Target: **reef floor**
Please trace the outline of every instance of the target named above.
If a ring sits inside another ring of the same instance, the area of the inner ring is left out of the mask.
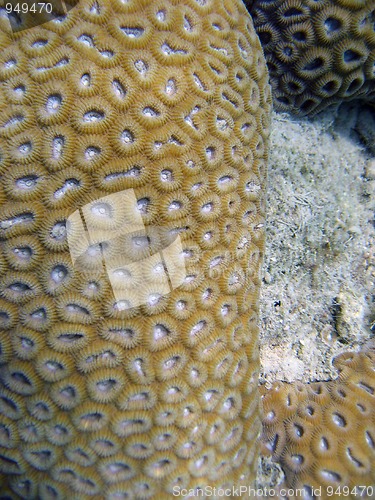
[[[268,181],[267,238],[261,297],[260,325],[261,331],[260,340],[261,366],[260,383],[269,386],[275,380],[291,381],[299,380],[304,382],[335,379],[337,374],[332,365],[332,358],[344,351],[358,350],[375,332],[375,156],[365,145],[356,130],[357,120],[367,116],[356,103],[333,110],[329,110],[312,119],[298,119],[286,114],[273,113]],[[263,462],[260,483],[264,485],[277,481],[278,471]]]

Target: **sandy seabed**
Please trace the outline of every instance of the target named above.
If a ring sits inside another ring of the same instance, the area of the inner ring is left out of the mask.
[[[375,157],[363,143],[355,129],[361,108],[354,104],[343,106],[336,111],[329,110],[312,119],[296,119],[287,114],[273,113],[268,178],[266,248],[260,304],[260,348],[261,366],[260,383],[270,387],[274,380],[310,382],[335,379],[337,375],[331,360],[343,351],[358,351],[375,333]],[[258,484],[262,487],[272,487],[282,482],[283,474],[279,466],[272,463],[270,457],[263,457],[259,465]]]
[[[333,357],[346,350],[358,350],[374,333],[375,305],[374,301],[375,279],[375,159],[354,130],[358,114],[358,106],[343,106],[337,111],[328,111],[312,119],[297,119],[285,114],[273,113],[268,181],[267,238],[261,297],[261,383],[269,383],[275,380],[300,381],[328,380],[337,377],[331,362]]]

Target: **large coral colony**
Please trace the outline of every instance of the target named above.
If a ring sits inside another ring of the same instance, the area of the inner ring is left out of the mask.
[[[31,14],[0,17],[0,495],[1,499],[168,499],[182,491],[200,495],[206,486],[226,489],[241,485],[248,487],[255,478],[261,423],[258,384],[258,299],[264,242],[265,184],[271,96],[265,57],[251,18],[240,0],[84,0],[54,4],[54,18],[37,26]],[[375,470],[374,355],[370,349],[336,359],[339,380],[309,386],[278,384],[264,395],[263,441],[284,468],[287,484],[302,489],[306,498],[313,498],[314,486],[372,485]],[[339,99],[362,97],[374,100],[374,2],[365,0],[265,1],[247,2],[265,51],[277,107],[304,114],[316,112]]]
[[[0,461],[2,492],[7,498],[43,498],[167,499],[181,489],[250,484],[256,469],[259,431],[257,296],[264,240],[264,199],[270,103],[270,87],[261,45],[242,2],[205,1],[85,0],[68,12],[41,26],[12,32],[2,18],[0,39],[1,115],[1,190],[0,194],[1,282],[0,315],[1,336]]]

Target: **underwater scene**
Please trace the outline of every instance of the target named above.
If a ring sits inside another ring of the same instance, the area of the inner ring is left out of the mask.
[[[375,0],[54,0],[46,2],[0,1],[0,500],[168,500],[174,498],[310,499],[375,499]]]

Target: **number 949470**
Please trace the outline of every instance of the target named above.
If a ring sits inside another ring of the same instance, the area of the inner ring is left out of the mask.
[[[39,2],[29,3],[24,2],[22,3],[11,3],[9,2],[5,4],[5,9],[8,14],[15,13],[45,13],[52,14],[52,3]]]

